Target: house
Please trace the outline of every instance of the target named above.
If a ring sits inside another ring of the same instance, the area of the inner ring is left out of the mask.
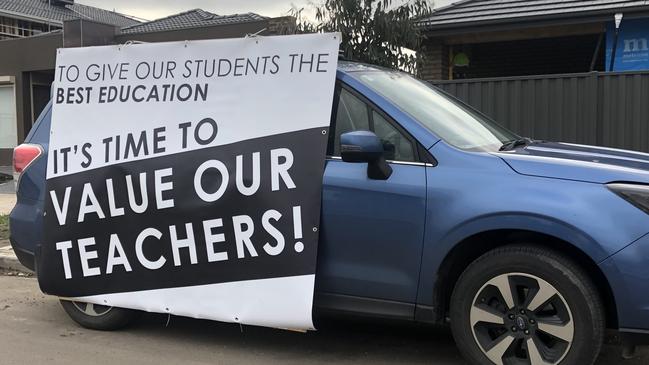
[[[140,24],[139,20],[119,13],[76,3],[72,0],[0,0],[0,165],[7,165],[11,158],[12,149],[25,132],[25,125],[21,122],[25,114],[31,122],[38,114],[49,98],[49,86],[52,80],[53,56],[43,57],[36,49],[18,53],[18,44],[12,41],[47,34],[57,34],[54,38],[47,39],[61,38],[61,32],[64,22],[76,19],[85,19],[100,22],[121,28]],[[17,99],[26,103],[26,107],[19,110],[15,107]],[[41,44],[28,42],[19,44],[39,45]],[[45,63],[52,66],[44,67],[43,58],[47,59]],[[17,115],[21,120],[18,124]],[[30,59],[36,56],[40,59]]]
[[[427,61],[421,68],[422,77],[429,80],[439,80],[553,74],[599,71],[649,70],[649,0],[463,0],[438,9],[419,23],[424,31]],[[616,32],[616,15],[619,27]]]
[[[129,16],[76,3],[71,0],[0,0],[0,16],[12,14],[12,19],[19,20],[10,22],[12,29],[10,39],[0,40],[0,166],[11,164],[13,147],[22,142],[50,98],[50,89],[53,80],[57,49],[63,47],[78,47],[125,43],[129,41],[151,42],[241,37],[250,34],[270,35],[286,32],[295,24],[294,18],[286,17],[271,18],[252,13],[225,15],[219,15],[199,9],[194,9],[152,21],[144,22]]]
[[[136,18],[111,11],[76,3],[72,0],[0,0],[0,40],[27,37],[62,29],[64,21],[82,18],[122,27],[132,26],[140,23]]]
[[[649,46],[649,0],[464,0],[439,9],[419,22],[425,34],[426,60],[420,67],[423,77],[519,135],[536,139],[604,146],[649,152]]]

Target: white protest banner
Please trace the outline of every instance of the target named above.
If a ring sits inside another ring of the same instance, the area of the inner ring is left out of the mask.
[[[337,33],[304,35],[60,49],[57,56],[48,160],[44,242],[37,250],[37,272],[41,289],[46,293],[92,303],[231,322],[289,328],[313,329],[311,316],[315,274],[322,179],[336,72],[339,40]]]

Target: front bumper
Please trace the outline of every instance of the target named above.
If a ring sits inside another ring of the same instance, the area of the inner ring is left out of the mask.
[[[618,326],[623,338],[628,337],[641,340],[645,337],[645,343],[649,343],[646,338],[649,338],[649,233],[639,239],[600,263],[600,267],[608,279],[615,298],[618,318]]]

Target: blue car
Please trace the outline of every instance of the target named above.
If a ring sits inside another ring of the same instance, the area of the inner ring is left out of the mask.
[[[338,69],[322,198],[322,219],[316,279],[315,316],[331,313],[376,317],[437,324],[449,323],[457,344],[469,361],[476,364],[553,364],[576,365],[592,364],[597,359],[606,328],[617,329],[629,343],[640,343],[649,331],[649,154],[607,148],[534,140],[515,135],[468,106],[441,91],[406,74],[362,64],[341,62]],[[33,268],[35,247],[41,242],[46,166],[51,109],[47,107],[23,144],[15,149],[15,167],[19,173],[18,202],[10,217],[12,245],[23,265]],[[66,312],[84,327],[111,329],[126,325],[134,316],[134,311],[62,300]]]

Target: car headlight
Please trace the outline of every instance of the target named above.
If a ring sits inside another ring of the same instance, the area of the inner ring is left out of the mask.
[[[607,187],[618,195],[646,213],[649,214],[649,185],[632,184],[624,183],[614,183],[612,184],[608,184]]]

